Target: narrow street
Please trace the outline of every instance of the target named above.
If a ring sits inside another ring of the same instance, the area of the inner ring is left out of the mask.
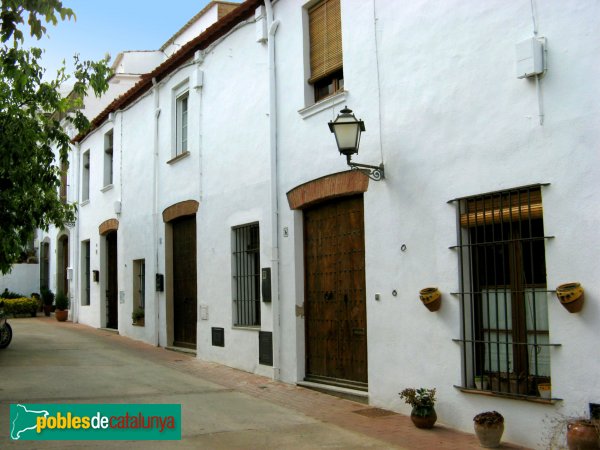
[[[81,449],[88,448],[171,449],[304,449],[327,448],[354,449],[415,448],[458,449],[479,448],[476,437],[439,426],[430,431],[416,430],[407,417],[246,373],[215,364],[200,361],[190,355],[177,353],[131,340],[110,332],[68,322],[60,324],[52,318],[12,319],[13,341],[7,349],[0,351],[0,427],[3,431],[0,441],[0,448],[24,448]],[[11,403],[178,403],[182,405],[182,440],[166,442],[154,441],[45,441],[11,441],[9,437],[9,408]]]

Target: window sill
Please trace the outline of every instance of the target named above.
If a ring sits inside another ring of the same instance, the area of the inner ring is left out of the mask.
[[[259,326],[237,326],[236,325],[232,326],[233,331],[234,330],[238,330],[255,331],[261,331],[261,327]]]
[[[90,203],[90,200],[88,199],[85,200],[80,203],[80,206],[82,207]]]
[[[521,395],[488,391],[479,390],[470,388],[465,388],[461,386],[454,385],[454,387],[464,393],[470,394],[481,395],[492,397],[504,398],[524,401],[542,404],[551,405],[556,404],[564,400],[559,398],[544,399],[537,397]]]
[[[178,155],[167,161],[167,164],[173,164],[189,156],[190,154],[189,150]]]
[[[100,189],[103,193],[108,191],[112,189],[113,189],[114,185],[113,184],[109,184]]]
[[[298,111],[303,120],[310,117],[322,111],[330,108],[337,105],[345,102],[348,91],[345,90],[327,97],[312,105],[299,110]]]

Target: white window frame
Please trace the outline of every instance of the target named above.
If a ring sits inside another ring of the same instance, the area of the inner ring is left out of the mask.
[[[114,182],[114,129],[110,129],[104,136],[104,187],[112,186]]]
[[[187,79],[173,90],[173,147],[172,158],[176,158],[189,153],[189,122],[190,100],[189,84]]]
[[[91,173],[90,169],[91,161],[91,153],[89,149],[83,153],[82,156],[82,202],[87,202],[90,198],[90,179]]]

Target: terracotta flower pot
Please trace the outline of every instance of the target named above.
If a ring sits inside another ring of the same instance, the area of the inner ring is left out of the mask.
[[[56,320],[62,322],[67,320],[68,316],[68,310],[56,310],[55,313]]]
[[[437,287],[429,287],[423,289],[419,292],[419,296],[424,305],[431,311],[437,311],[441,306],[441,293]]]
[[[572,283],[568,283],[558,286],[556,290],[556,294],[560,301],[563,306],[571,313],[575,313],[581,311],[584,301],[584,290],[579,283],[574,282]]]
[[[504,429],[504,423],[490,424],[482,424],[474,423],[474,429],[477,436],[480,442],[481,447],[488,448],[495,448],[499,446]]]
[[[591,421],[587,420],[577,420],[569,423],[567,426],[567,443],[569,450],[600,450],[600,436],[599,431]]]
[[[411,413],[411,419],[413,423],[417,428],[426,429],[431,429],[434,425],[437,420],[437,415],[434,407],[426,408],[421,408],[414,407]],[[425,409],[428,413],[424,414]]]

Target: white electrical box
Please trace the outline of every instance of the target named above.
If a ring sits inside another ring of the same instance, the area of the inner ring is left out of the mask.
[[[265,43],[267,40],[267,30],[266,11],[265,7],[262,5],[255,9],[256,37],[256,41],[260,43]]]
[[[203,320],[208,320],[208,305],[204,305],[202,303],[200,306],[200,319]]]
[[[521,79],[541,74],[544,72],[544,39],[530,38],[521,42],[516,45],[516,66],[517,78]]]

